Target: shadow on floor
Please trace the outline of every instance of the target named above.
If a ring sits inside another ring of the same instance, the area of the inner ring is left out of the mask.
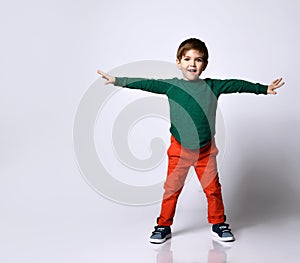
[[[234,190],[230,194],[231,202],[226,206],[230,207],[230,221],[236,230],[253,226],[254,225],[270,221],[281,220],[298,217],[300,216],[300,208],[299,204],[300,200],[298,177],[295,173],[287,173],[289,165],[289,161],[286,156],[277,156],[275,160],[262,155],[257,157],[257,155],[252,158],[247,158],[248,162],[242,163],[241,165],[243,173],[239,178]]]

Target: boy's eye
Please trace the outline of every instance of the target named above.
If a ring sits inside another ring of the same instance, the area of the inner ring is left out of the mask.
[[[204,61],[203,60],[202,58],[198,58],[194,61],[199,63]],[[189,61],[192,59],[188,57],[186,57],[182,59],[185,61]]]

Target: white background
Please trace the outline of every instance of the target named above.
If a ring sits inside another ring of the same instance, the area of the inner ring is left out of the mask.
[[[159,248],[148,245],[148,238],[159,210],[159,205],[135,207],[120,205],[104,198],[91,189],[82,177],[77,167],[73,152],[72,131],[75,114],[83,94],[98,77],[95,71],[99,68],[108,71],[123,64],[144,60],[174,61],[178,45],[188,37],[197,37],[206,42],[210,53],[209,64],[202,77],[221,78],[239,78],[268,84],[278,77],[283,77],[286,83],[277,96],[227,95],[219,99],[226,129],[226,148],[221,176],[227,215],[239,239],[226,256],[231,262],[297,262],[293,237],[298,236],[298,230],[292,231],[299,219],[300,183],[299,179],[300,133],[299,79],[300,55],[299,18],[300,2],[296,0],[239,1],[235,0],[217,1],[137,1],[132,0],[122,1],[71,0],[53,1],[1,1],[0,8],[1,47],[0,52],[1,91],[0,102],[1,125],[0,208],[0,262],[159,262]],[[172,239],[172,246],[161,251],[173,251],[173,260],[160,262],[209,262],[206,256],[211,247],[204,240],[208,240],[204,198],[195,179],[183,191],[180,201],[174,231],[179,234]],[[185,237],[199,227],[205,232],[193,237],[200,245],[195,244],[184,250],[182,246],[191,242]],[[248,249],[259,252],[247,255]],[[268,251],[265,255],[260,250]],[[283,248],[281,240],[285,239]],[[254,231],[261,234],[253,235]]]

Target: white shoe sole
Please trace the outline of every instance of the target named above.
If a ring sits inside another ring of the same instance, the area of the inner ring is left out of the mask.
[[[163,239],[151,239],[150,237],[150,243],[159,244],[163,243],[168,239],[172,237],[172,234],[171,233],[169,234]]]
[[[223,242],[230,242],[235,241],[234,235],[233,237],[225,237],[223,238],[218,235],[218,234],[211,230],[212,236],[216,239]]]

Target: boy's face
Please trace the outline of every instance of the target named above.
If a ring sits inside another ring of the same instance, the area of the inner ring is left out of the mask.
[[[182,71],[183,77],[186,80],[190,81],[197,80],[201,74],[205,69],[208,63],[203,60],[203,55],[199,51],[191,49],[192,50],[188,50],[179,61],[177,58],[176,62],[178,66],[178,68]]]

